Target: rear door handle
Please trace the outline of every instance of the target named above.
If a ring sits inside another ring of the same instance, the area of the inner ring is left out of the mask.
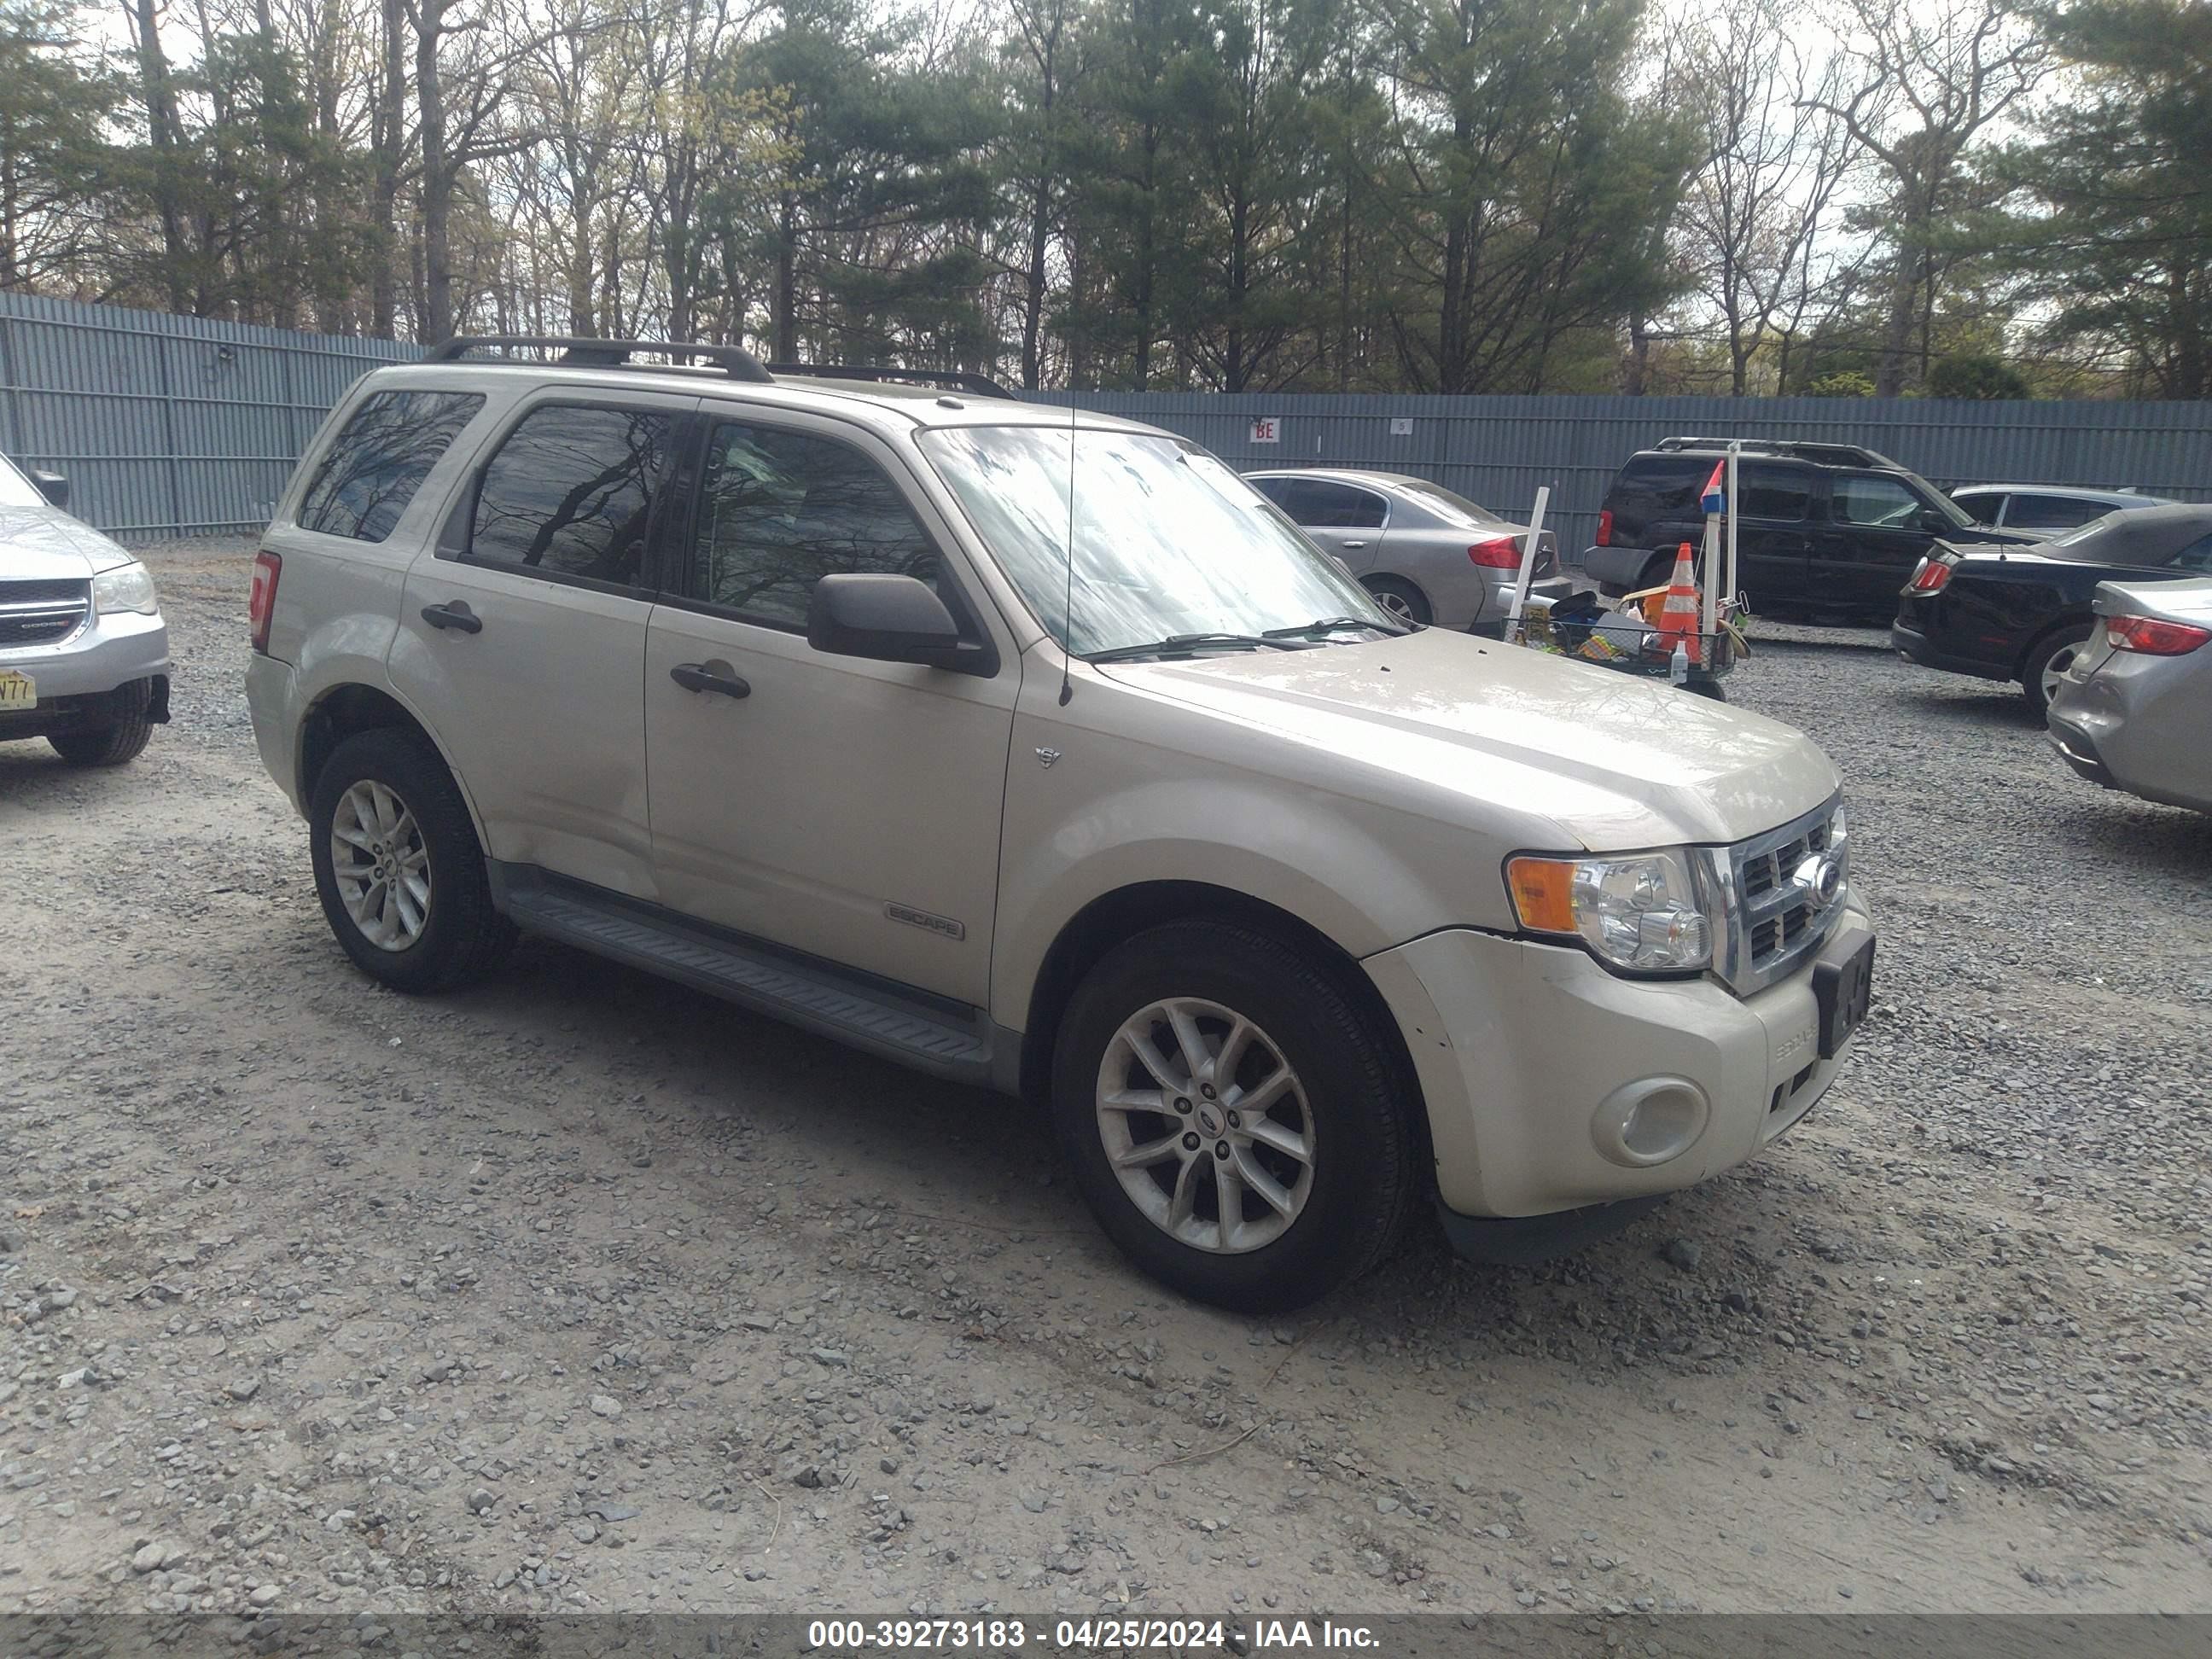
[[[441,629],[456,629],[472,635],[482,631],[483,623],[465,602],[457,600],[423,607],[420,614],[426,623]]]
[[[714,693],[736,699],[750,696],[750,683],[736,674],[731,665],[718,659],[705,663],[676,665],[670,669],[670,678],[683,689],[696,693]]]
[[[1354,550],[1363,549],[1368,544],[1365,539],[1352,539],[1348,538],[1342,541],[1341,545],[1346,549]]]

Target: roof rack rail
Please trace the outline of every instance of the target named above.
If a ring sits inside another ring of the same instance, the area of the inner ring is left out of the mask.
[[[755,383],[772,383],[773,376],[751,354],[737,346],[697,343],[676,343],[533,335],[462,336],[457,336],[430,349],[423,361],[434,362],[459,362],[474,350],[526,347],[562,350],[556,362],[568,366],[611,368],[628,366],[635,354],[660,354],[675,360],[695,358],[720,369],[735,380]]]
[[[1783,455],[1820,464],[1902,469],[1900,464],[1879,453],[1858,445],[1791,440],[1680,435],[1663,438],[1654,447],[1660,451],[1711,450],[1725,451],[1732,441],[1744,453]]]
[[[961,371],[945,371],[886,367],[778,362],[767,365],[770,374],[842,379],[867,381],[898,381],[945,386],[984,396],[1018,400],[1018,393],[981,374]]]

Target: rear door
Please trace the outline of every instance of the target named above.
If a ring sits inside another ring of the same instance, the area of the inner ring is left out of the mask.
[[[653,896],[641,686],[653,586],[645,557],[667,502],[668,461],[696,398],[556,386],[520,404],[448,516],[437,544],[408,568],[398,630],[387,663],[394,686],[429,725],[476,805],[492,859],[537,866],[635,896]]]
[[[1827,522],[1814,528],[1808,599],[1817,607],[1840,611],[1890,613],[1899,593],[1936,539],[1925,518],[1938,510],[1893,473],[1838,470],[1830,472]]]
[[[1817,493],[1816,476],[1810,467],[1776,462],[1739,459],[1738,586],[1748,595],[1754,611],[1804,603],[1808,588],[1813,529],[1811,513]]]
[[[1389,501],[1379,493],[1339,481],[1310,477],[1290,478],[1280,502],[1288,516],[1356,575],[1375,567],[1388,531]]]

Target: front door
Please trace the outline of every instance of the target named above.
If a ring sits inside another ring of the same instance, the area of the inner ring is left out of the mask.
[[[388,667],[394,686],[422,717],[452,762],[480,816],[490,858],[537,866],[640,897],[653,895],[641,678],[653,601],[645,556],[666,496],[667,463],[679,425],[697,398],[639,393],[605,398],[562,387],[523,404],[448,516],[437,545],[410,567]]]
[[[866,430],[826,417],[708,407],[677,595],[665,595],[652,622],[644,658],[644,695],[655,871],[663,902],[690,916],[972,1005],[987,1000],[1007,751],[1020,669],[1010,641],[946,550],[954,544],[919,492],[902,486],[900,459]],[[993,641],[1000,665],[991,678],[823,654],[807,645],[805,620],[814,580],[846,571],[906,574],[930,582],[974,637]]]
[[[1817,531],[1812,563],[1812,599],[1816,605],[1832,611],[1889,613],[1921,558],[1930,550],[1936,538],[1925,519],[1936,510],[1900,479],[1883,473],[1838,471],[1831,475],[1828,523]]]

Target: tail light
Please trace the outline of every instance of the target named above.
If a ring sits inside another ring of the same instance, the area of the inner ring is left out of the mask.
[[[2160,656],[2179,656],[2194,651],[2212,640],[2212,630],[2197,626],[2140,616],[2124,616],[2107,618],[2106,624],[2108,642],[2114,649]]]
[[[1518,538],[1500,536],[1473,544],[1468,550],[1468,557],[1476,566],[1492,568],[1515,569],[1521,565],[1522,555]]]
[[[1594,544],[1608,547],[1611,544],[1613,523],[1613,514],[1610,509],[1601,509]]]
[[[248,598],[248,616],[252,648],[258,653],[266,654],[276,593],[281,570],[281,555],[264,550],[256,554]]]
[[[1932,593],[1939,592],[1946,586],[1952,575],[1953,566],[1939,559],[1923,558],[1916,568],[1908,586],[1908,591],[1922,593]]]

